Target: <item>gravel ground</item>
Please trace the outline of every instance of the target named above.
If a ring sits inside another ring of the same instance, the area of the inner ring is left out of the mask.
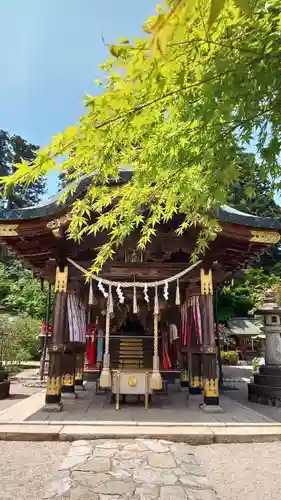
[[[240,498],[245,498],[248,500],[280,500],[281,496],[281,442],[276,443],[254,444],[233,444],[202,446],[196,448],[196,456],[204,465],[207,476],[217,491],[220,500],[236,500]]]
[[[46,442],[42,443],[12,442],[0,442],[0,496],[1,500],[43,500],[44,496],[44,488],[46,483],[53,475],[69,450],[69,443],[58,443]]]

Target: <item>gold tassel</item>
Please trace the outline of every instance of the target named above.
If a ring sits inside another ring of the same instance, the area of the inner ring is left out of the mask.
[[[161,390],[162,388],[162,379],[161,374],[159,370],[159,355],[154,355],[153,358],[153,371],[151,377],[151,388],[154,390]]]

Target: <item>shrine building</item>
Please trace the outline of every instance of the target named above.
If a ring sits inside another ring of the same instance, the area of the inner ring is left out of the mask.
[[[128,397],[136,397],[149,409],[149,403],[154,393],[169,390],[169,385],[180,379],[181,386],[187,386],[191,395],[202,393],[202,409],[219,408],[219,384],[217,372],[217,348],[214,327],[213,304],[213,292],[220,284],[231,279],[239,269],[244,269],[280,240],[281,222],[248,214],[223,206],[216,215],[220,229],[203,256],[199,256],[197,262],[191,264],[190,259],[201,227],[189,229],[180,237],[174,232],[183,218],[179,215],[169,222],[158,226],[157,234],[142,252],[136,250],[138,234],[133,233],[117,251],[113,259],[105,263],[101,273],[89,282],[85,281],[85,273],[96,256],[96,248],[106,241],[106,234],[88,235],[79,243],[67,238],[67,231],[71,216],[71,207],[77,197],[81,197],[91,182],[91,175],[81,180],[74,195],[69,195],[65,203],[59,203],[61,193],[34,207],[5,209],[0,209],[0,243],[18,257],[39,278],[54,286],[55,296],[51,314],[47,321],[49,364],[45,403],[48,410],[61,410],[64,394],[75,394],[85,378],[97,380],[98,390],[110,393],[117,410]],[[120,171],[120,183],[126,183],[133,174],[127,169]]]

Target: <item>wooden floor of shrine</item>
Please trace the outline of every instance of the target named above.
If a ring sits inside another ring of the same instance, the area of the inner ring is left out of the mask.
[[[188,393],[180,390],[179,382],[169,385],[168,394],[153,394],[149,409],[145,410],[142,403],[131,402],[123,405],[122,402],[119,410],[115,410],[115,405],[110,403],[110,395],[98,394],[95,393],[95,384],[88,381],[86,390],[79,392],[77,400],[63,400],[63,410],[59,413],[47,413],[40,410],[27,418],[28,421],[40,421],[89,422],[120,422],[124,421],[137,422],[159,422],[192,423],[196,422],[201,423],[221,422],[238,423],[265,423],[272,420],[268,417],[260,413],[260,405],[251,404],[247,406],[240,404],[227,395],[229,393],[222,394],[220,398],[220,405],[223,409],[223,413],[217,414],[206,414],[198,407],[203,401],[203,395],[196,395],[188,396]]]

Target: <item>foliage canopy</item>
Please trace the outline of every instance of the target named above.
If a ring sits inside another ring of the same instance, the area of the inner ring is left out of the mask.
[[[70,236],[79,240],[85,234],[106,231],[109,239],[100,249],[92,270],[98,272],[106,259],[112,258],[115,249],[135,228],[140,231],[139,246],[143,248],[156,231],[157,223],[171,219],[177,213],[184,213],[184,221],[178,229],[179,233],[194,225],[201,226],[196,252],[203,252],[217,230],[216,222],[209,215],[217,206],[226,202],[233,182],[238,182],[243,173],[239,156],[241,150],[255,139],[259,163],[255,163],[250,174],[261,182],[270,179],[272,196],[273,190],[279,187],[280,130],[281,76],[279,69],[281,57],[280,33],[281,21],[281,0],[273,0],[270,4],[262,0],[251,2],[247,0],[173,0],[158,8],[158,14],[147,21],[144,27],[145,37],[131,42],[124,38],[114,45],[109,45],[110,57],[101,67],[105,77],[95,83],[103,89],[100,95],[87,95],[85,101],[87,112],[76,125],[55,136],[49,146],[40,150],[32,164],[23,161],[12,176],[3,180],[7,186],[20,183],[31,184],[51,170],[58,168],[56,158],[63,155],[64,159],[59,168],[64,171],[67,179],[78,181],[82,175],[96,173],[83,199],[77,199],[73,207]],[[119,177],[119,167],[133,167],[133,179],[127,184],[109,188],[108,181]],[[93,211],[98,214],[94,221],[90,218]],[[253,191],[250,187],[247,194],[252,197]]]
[[[35,158],[35,153],[40,147],[29,143],[26,140],[19,136],[14,134],[10,134],[4,130],[0,130],[0,176],[9,176],[13,174],[14,170],[14,164],[19,162],[23,159],[30,162]],[[45,189],[45,179],[40,177],[26,189],[24,185],[17,184],[16,186],[5,191],[0,189],[0,207],[8,202],[10,207],[21,207],[36,204],[40,199]]]
[[[243,275],[235,279],[230,283],[225,285],[222,290],[218,293],[218,311],[219,321],[225,322],[232,317],[244,317],[255,314],[255,312],[263,302],[265,293],[270,287],[276,290],[278,303],[280,300],[281,278],[281,268],[279,263],[272,270],[271,274],[266,274],[262,268],[254,268],[245,270]]]
[[[13,318],[3,314],[0,317],[1,318],[0,327],[0,335],[1,351],[4,361],[13,362],[18,362],[29,361],[38,358],[38,338],[40,331],[40,321],[22,314]]]
[[[28,315],[33,318],[44,320],[47,291],[45,288],[41,289],[41,283],[37,280],[33,279],[32,272],[24,268],[22,264],[11,256],[0,254],[0,307],[11,313],[20,313]]]

